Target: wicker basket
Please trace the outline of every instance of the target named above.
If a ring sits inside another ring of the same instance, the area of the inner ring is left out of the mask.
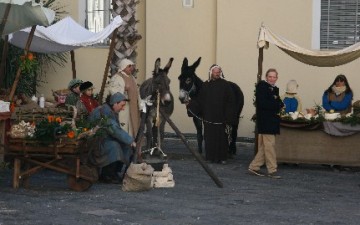
[[[70,90],[66,89],[61,89],[59,90],[53,91],[52,90],[55,101],[61,104],[65,103],[66,97],[71,93]]]

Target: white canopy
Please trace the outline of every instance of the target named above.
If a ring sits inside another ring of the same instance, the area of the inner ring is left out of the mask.
[[[0,16],[1,22],[4,26],[1,35],[6,35],[24,28],[36,25],[48,26],[52,23],[55,17],[55,12],[50,9],[42,7],[42,3],[37,3],[33,0],[0,0]],[[8,9],[9,15],[5,15]]]
[[[120,26],[123,21],[120,16],[116,16],[111,23],[100,32],[95,33],[88,30],[83,27],[74,21],[71,17],[67,17],[48,27],[37,26],[35,32],[29,51],[41,53],[50,53],[65,52],[73,50],[78,48],[95,44],[100,42],[105,39],[116,29]],[[21,48],[25,48],[26,41],[30,32],[30,28],[27,28],[20,31],[13,33],[9,35],[9,42],[14,45]]]
[[[259,48],[268,48],[270,43],[274,44],[286,53],[297,60],[310,65],[321,67],[332,67],[342,65],[350,62],[360,57],[360,43],[357,43],[346,48],[336,51],[323,51],[309,50],[299,46],[284,38],[275,34],[264,26],[262,26],[259,35],[257,44]]]

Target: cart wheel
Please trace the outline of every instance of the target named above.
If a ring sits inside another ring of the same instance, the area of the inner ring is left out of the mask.
[[[85,165],[81,165],[80,168],[80,174],[86,176],[87,178],[87,180],[91,181],[89,182],[95,183],[98,179],[98,172],[97,168]]]
[[[80,191],[85,191],[91,187],[93,182],[85,180],[81,178],[78,178],[78,180],[75,176],[71,175],[68,175],[67,179],[68,183],[69,186],[72,190],[82,192]]]

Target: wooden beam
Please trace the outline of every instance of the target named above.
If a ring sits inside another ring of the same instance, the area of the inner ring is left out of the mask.
[[[107,79],[110,65],[111,61],[113,55],[116,42],[117,32],[118,29],[115,29],[112,34],[111,42],[110,46],[107,60],[104,72],[103,77],[101,88],[99,92],[99,98],[98,100],[101,105],[104,93],[105,86]]]
[[[76,79],[76,75],[77,77],[76,72],[75,57],[75,55],[74,50],[71,50],[70,52],[71,56],[72,70],[72,75],[73,79]]]
[[[263,64],[263,49],[265,48],[261,47],[263,48],[259,48],[258,63],[257,83],[259,83],[260,82],[262,78]],[[255,156],[258,151],[258,134],[257,123],[255,120],[255,136],[254,151]],[[257,117],[255,113],[255,118],[256,120],[256,116]]]
[[[182,141],[186,147],[192,154],[213,180],[219,188],[223,188],[223,184],[222,183],[212,170],[208,166],[203,160],[201,155],[189,145],[189,143],[186,139],[185,137],[176,126],[163,110],[160,107],[160,112],[161,114],[172,128]]]
[[[263,65],[263,49],[265,48],[261,47],[263,48],[259,48],[258,64],[258,71],[257,78],[257,82],[261,81],[262,77]]]
[[[21,68],[20,65],[17,71],[15,79],[13,84],[11,90],[9,97],[9,100],[12,101],[21,75]],[[26,45],[24,50],[24,54],[25,56],[27,55],[33,38],[36,27],[36,25],[32,26],[32,27],[28,37]]]

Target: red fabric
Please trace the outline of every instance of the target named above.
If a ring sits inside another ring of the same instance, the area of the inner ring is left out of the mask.
[[[83,103],[86,108],[88,112],[89,113],[93,111],[97,106],[99,106],[98,102],[92,97],[89,96],[84,94],[80,97],[80,101]]]

